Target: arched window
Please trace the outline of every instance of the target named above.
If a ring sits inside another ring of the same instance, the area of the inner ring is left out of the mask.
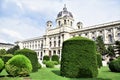
[[[42,60],[43,54],[41,51],[40,60]]]
[[[58,54],[60,58],[60,50],[58,50]]]
[[[51,51],[49,49],[49,57],[51,57]]]
[[[54,41],[54,47],[56,47],[56,41]]]
[[[72,25],[72,20],[71,22],[71,27]]]
[[[53,54],[56,55],[56,51],[54,49]]]
[[[59,27],[61,24],[61,22],[59,20],[58,23]]]
[[[109,42],[113,43],[111,42],[113,42],[112,35],[108,35]]]
[[[64,24],[66,24],[66,20],[64,20]]]
[[[50,48],[52,45],[51,40],[50,42]]]
[[[60,46],[60,39],[58,42],[58,46]]]

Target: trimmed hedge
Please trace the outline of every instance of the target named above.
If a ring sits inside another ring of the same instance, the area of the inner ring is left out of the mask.
[[[38,60],[37,55],[35,51],[28,49],[20,49],[22,50],[17,50],[15,53],[15,55],[20,54],[22,54],[29,58],[32,64],[33,69],[32,72],[34,72],[38,71],[38,62],[37,64]]]
[[[102,65],[102,61],[101,54],[97,53],[97,63],[99,69]]]
[[[15,55],[15,56],[8,60],[8,61],[5,66],[6,71],[9,75],[14,76],[25,76],[29,75],[29,74],[32,70],[32,66],[31,62],[26,56],[22,55]]]
[[[120,72],[120,58],[119,58],[115,60],[112,60],[109,64],[109,69],[113,72]]]
[[[96,47],[95,42],[87,38],[81,37],[76,37],[69,39],[63,42],[62,50],[61,59],[61,63],[60,72],[61,76],[64,76],[73,78],[77,78],[84,77],[84,78],[88,77],[92,78],[90,77],[97,77],[98,73],[97,64],[96,51]]]
[[[59,63],[59,56],[57,55],[53,55],[51,59],[53,61],[55,61]]]
[[[1,57],[5,64],[11,57],[12,59],[13,55],[11,54],[4,54],[6,55],[1,55]]]
[[[47,55],[46,54],[43,58],[43,61],[49,61],[50,59],[51,58]]]
[[[46,67],[49,68],[54,68],[54,62],[52,61],[47,61],[46,63]]]
[[[0,72],[3,70],[4,66],[4,62],[0,57]]]

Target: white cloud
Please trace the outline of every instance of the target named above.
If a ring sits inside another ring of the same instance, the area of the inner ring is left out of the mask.
[[[43,34],[45,30],[45,25],[47,20],[51,20],[55,22],[55,20],[59,11],[61,11],[65,3],[67,5],[68,11],[72,12],[73,15],[75,20],[75,25],[77,21],[82,21],[84,26],[87,26],[102,23],[111,21],[118,20],[120,19],[120,11],[119,9],[120,5],[120,1],[118,0],[5,0],[1,3],[0,7],[3,9],[0,9],[0,37],[1,41],[15,42],[16,40],[29,38],[39,36]],[[4,35],[9,35],[9,39],[3,36]],[[16,34],[16,36],[14,35],[12,34]]]
[[[0,19],[0,27],[1,25],[0,29],[1,27],[0,32],[1,39],[3,39],[0,41],[7,40],[8,40],[9,43],[9,41],[13,43],[14,42],[18,40],[20,40],[33,37],[39,36],[43,34],[44,30],[40,30],[42,29],[35,23],[31,23],[33,22],[27,18],[20,18],[22,19],[18,18],[12,18],[14,19],[8,18],[4,18]],[[4,36],[1,35],[2,33]]]
[[[17,32],[12,30],[3,28],[1,31],[1,33],[5,34],[13,38],[22,39],[23,39],[23,38],[20,33]],[[6,35],[6,37],[7,37],[7,36]]]

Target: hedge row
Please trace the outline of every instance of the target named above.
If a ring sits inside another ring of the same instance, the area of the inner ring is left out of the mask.
[[[59,56],[58,55],[54,55],[50,58],[50,56],[46,55],[43,57],[43,61],[50,61],[51,58],[52,61],[55,61],[59,63]]]
[[[61,63],[60,74],[63,76],[75,78],[80,77],[85,77],[83,78],[90,77],[97,77],[98,73],[97,65],[96,50],[95,42],[89,39],[82,37],[76,37],[72,38],[63,42],[62,50],[61,59]]]

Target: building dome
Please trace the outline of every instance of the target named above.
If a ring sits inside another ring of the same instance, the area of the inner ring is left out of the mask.
[[[73,18],[73,16],[71,12],[67,11],[66,4],[63,9],[63,10],[58,13],[57,18],[64,17],[69,17]]]

